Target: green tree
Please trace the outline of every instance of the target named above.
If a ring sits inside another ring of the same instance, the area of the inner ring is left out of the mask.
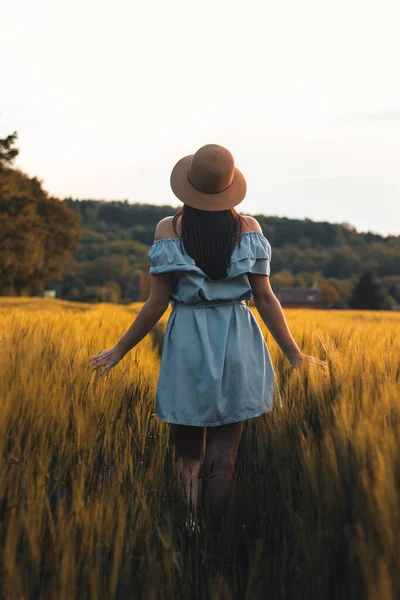
[[[374,278],[372,272],[367,271],[362,274],[353,290],[349,303],[350,308],[354,309],[371,310],[381,310],[383,306],[383,298],[381,292],[380,286]]]
[[[0,295],[26,295],[43,291],[47,280],[61,278],[63,263],[77,246],[80,238],[80,217],[66,206],[62,201],[48,195],[37,178],[31,178],[20,171],[4,167],[4,163],[9,159],[4,157],[8,153],[6,144],[3,148],[2,170],[0,174]],[[15,154],[15,148],[9,151]]]
[[[344,246],[334,250],[330,259],[325,268],[323,273],[325,277],[336,277],[342,279],[350,277],[353,275],[358,275],[362,269],[363,263],[355,251],[349,246]]]
[[[12,162],[16,157],[18,155],[19,151],[15,146],[17,138],[17,134],[18,133],[14,132],[5,138],[0,138],[0,173],[10,166]]]

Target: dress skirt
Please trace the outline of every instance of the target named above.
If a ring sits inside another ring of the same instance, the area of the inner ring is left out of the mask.
[[[193,305],[173,300],[171,313],[165,331],[158,384],[156,394],[156,415],[160,420],[170,423],[197,426],[217,426],[253,418],[272,410],[274,397],[277,392],[276,379],[268,348],[259,325],[246,301],[236,300],[213,302],[205,301]]]

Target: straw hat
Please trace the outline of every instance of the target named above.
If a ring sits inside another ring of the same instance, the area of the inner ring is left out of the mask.
[[[244,198],[246,194],[246,181],[243,175],[235,166],[232,154],[224,147],[214,144],[202,146],[194,155],[189,155],[179,160],[172,171],[170,181],[172,190],[179,200],[188,205],[195,208],[208,211],[219,211],[231,208],[239,204]]]

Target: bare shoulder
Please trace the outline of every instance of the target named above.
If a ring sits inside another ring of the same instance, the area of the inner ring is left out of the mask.
[[[173,216],[169,216],[160,220],[157,225],[155,232],[154,239],[161,239],[177,237],[174,231],[173,226]],[[179,230],[179,224],[178,226],[178,232]]]
[[[247,229],[246,226],[243,231],[254,231],[262,233],[262,230],[260,225],[258,221],[254,217],[245,215],[241,215],[245,221],[247,225]]]

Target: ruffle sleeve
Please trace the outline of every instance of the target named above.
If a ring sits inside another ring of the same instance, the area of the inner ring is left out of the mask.
[[[246,273],[250,273],[270,275],[271,247],[268,241],[261,232],[248,232],[242,234],[231,256],[231,262],[228,268],[227,274],[227,278],[231,278]],[[148,252],[148,256],[150,264],[149,275],[155,275],[169,272],[186,271],[195,271],[204,276],[203,272],[196,264],[194,259],[183,250],[180,238],[166,238],[154,241]]]
[[[168,272],[185,271],[192,269],[197,270],[194,259],[185,253],[182,252],[180,241],[176,238],[167,238],[154,241],[148,252],[148,257],[150,262],[149,275],[155,275]]]
[[[269,242],[261,232],[250,232],[242,236],[232,255],[231,263],[228,272],[230,278],[245,273],[249,273],[270,275],[271,247]]]

